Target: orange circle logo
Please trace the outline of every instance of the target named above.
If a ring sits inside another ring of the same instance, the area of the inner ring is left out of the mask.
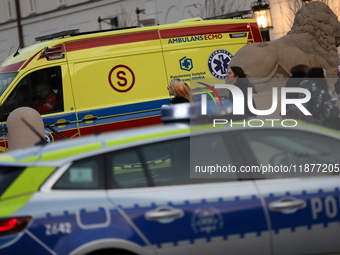
[[[108,79],[111,86],[115,91],[124,93],[130,90],[131,90],[135,83],[135,76],[132,70],[128,67],[124,65],[117,65],[111,69]]]

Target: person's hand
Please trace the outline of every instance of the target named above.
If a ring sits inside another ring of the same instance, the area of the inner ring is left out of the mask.
[[[340,71],[338,69],[337,72],[337,76],[340,77]]]

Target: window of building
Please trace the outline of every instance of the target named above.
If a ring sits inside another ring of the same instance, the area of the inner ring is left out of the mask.
[[[14,13],[13,9],[14,5],[13,0],[7,0],[8,14],[9,19],[15,18],[14,17]]]
[[[36,11],[36,9],[35,0],[30,0],[29,2],[30,6],[29,4],[29,9],[30,13],[35,13]]]
[[[59,6],[66,5],[66,0],[59,0]]]

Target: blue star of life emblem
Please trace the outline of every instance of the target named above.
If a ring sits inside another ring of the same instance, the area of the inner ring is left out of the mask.
[[[216,50],[212,53],[210,55],[208,59],[208,67],[210,72],[215,78],[223,80],[225,79],[228,66],[233,55],[229,52],[225,50],[221,49],[217,50]]]

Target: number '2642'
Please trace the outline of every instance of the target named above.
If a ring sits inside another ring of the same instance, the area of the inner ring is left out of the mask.
[[[49,224],[45,224],[46,231],[45,232],[46,235],[56,235],[60,233],[65,234],[70,234],[71,232],[71,223],[67,222],[63,223],[59,223]]]

